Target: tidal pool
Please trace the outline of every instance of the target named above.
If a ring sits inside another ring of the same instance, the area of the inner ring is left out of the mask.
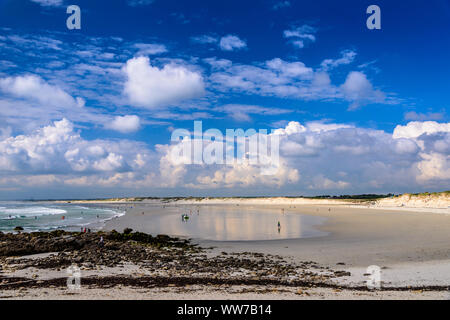
[[[286,212],[279,209],[258,209],[239,207],[192,207],[190,208],[179,208],[178,213],[170,212],[155,214],[148,218],[145,224],[145,231],[151,234],[165,234],[173,236],[182,236],[197,239],[224,241],[247,241],[304,238],[324,236],[328,234],[316,228],[327,219],[326,218]],[[182,217],[183,213],[187,215],[188,219]]]

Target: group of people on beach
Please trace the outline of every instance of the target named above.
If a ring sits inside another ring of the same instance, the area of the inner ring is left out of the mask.
[[[101,235],[99,241],[98,245],[101,247],[105,246],[104,245],[104,240],[102,236]],[[91,229],[87,228],[81,228],[81,232],[84,233],[91,233]]]
[[[187,222],[189,220],[189,216],[192,215],[192,210],[189,210],[189,214],[187,213],[185,213],[181,214],[181,217],[183,222]],[[198,209],[197,207],[197,215],[199,215],[200,211],[199,207]]]

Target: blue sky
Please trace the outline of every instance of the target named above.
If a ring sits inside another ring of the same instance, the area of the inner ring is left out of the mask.
[[[450,2],[443,0],[421,1],[274,1],[170,1],[154,0],[80,1],[50,0],[1,0],[0,8],[0,198],[42,197],[46,198],[129,195],[213,195],[338,194],[372,192],[401,192],[448,189],[450,179],[448,107],[450,57]],[[284,129],[281,141],[282,171],[272,179],[255,175],[250,167],[178,166],[166,163],[171,134],[176,127],[193,130],[193,120],[202,120],[204,128]],[[371,3],[381,7],[381,30],[368,30],[366,9]],[[74,3],[81,8],[81,30],[68,30],[66,8]]]

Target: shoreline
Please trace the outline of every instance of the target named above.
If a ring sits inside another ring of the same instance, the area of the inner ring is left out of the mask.
[[[158,204],[170,206],[175,205],[255,205],[282,206],[307,206],[311,205],[324,206],[339,206],[358,207],[377,210],[391,210],[413,212],[420,212],[450,214],[450,196],[448,191],[438,196],[421,197],[407,194],[397,197],[368,200],[346,199],[321,199],[297,197],[231,197],[217,198],[213,197],[209,198],[164,198],[150,199],[128,198],[107,199],[99,200],[66,200],[52,201],[56,203],[89,204],[119,205],[136,204]]]

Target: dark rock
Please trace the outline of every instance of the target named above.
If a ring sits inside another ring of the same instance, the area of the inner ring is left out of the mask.
[[[123,230],[123,234],[127,234],[126,235],[131,233],[133,230],[130,228],[126,228]]]
[[[351,273],[350,272],[342,271],[335,271],[334,274],[337,277],[351,276]]]

